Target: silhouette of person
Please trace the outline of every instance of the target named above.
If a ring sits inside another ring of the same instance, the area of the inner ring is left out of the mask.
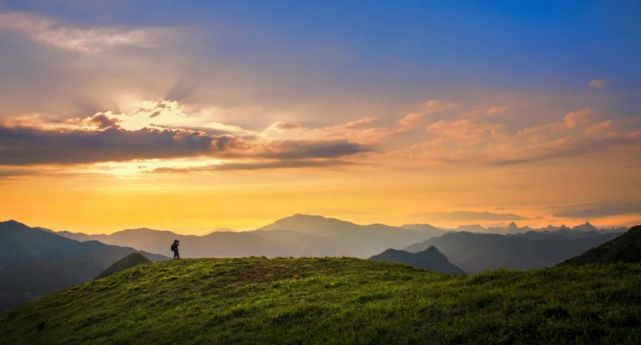
[[[171,250],[172,250],[174,254],[173,258],[176,259],[180,259],[179,250],[178,248],[180,244],[180,241],[178,240],[174,240],[173,244],[171,246]]]

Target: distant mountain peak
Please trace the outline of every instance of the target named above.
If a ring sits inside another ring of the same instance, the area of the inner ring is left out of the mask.
[[[297,213],[290,216],[279,219],[279,220],[292,219],[323,219],[325,220],[332,219],[334,218],[324,217],[326,216],[307,214]]]
[[[26,224],[19,222],[13,219],[11,219],[6,221],[0,222],[0,224],[1,224],[9,226],[15,226],[28,227]]]
[[[296,214],[278,219],[273,223],[292,221],[314,221],[337,222],[342,222],[349,223],[349,222],[341,220],[335,218],[327,217],[319,215],[306,214],[296,213]]]
[[[485,228],[479,224],[469,224],[467,225],[461,225],[456,228],[459,230],[485,230]]]
[[[388,249],[377,255],[371,257],[370,260],[397,262],[406,264],[414,267],[436,272],[451,274],[465,274],[465,272],[455,265],[450,262],[448,258],[444,255],[434,246],[430,246],[426,249],[416,253],[412,253],[402,250]]]
[[[321,229],[328,230],[336,230],[341,226],[359,226],[353,223],[333,218],[329,218],[318,215],[294,214],[294,215],[278,219],[272,223],[259,229],[262,230],[300,230],[304,228],[313,231],[317,231]],[[309,232],[311,231],[304,231]]]
[[[434,245],[430,245],[428,248],[421,252],[425,252],[438,253],[442,255],[442,254]]]
[[[583,224],[572,227],[572,230],[578,230],[589,231],[593,231],[598,230],[597,228],[587,221]]]

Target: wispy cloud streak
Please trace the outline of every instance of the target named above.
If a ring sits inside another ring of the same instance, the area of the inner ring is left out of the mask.
[[[23,35],[31,40],[47,46],[86,53],[96,53],[108,49],[119,47],[152,47],[157,45],[163,36],[169,33],[170,29],[163,28],[116,26],[100,27],[96,26],[88,27],[83,27],[70,24],[52,17],[20,12],[2,12],[0,16],[0,30],[16,32]]]

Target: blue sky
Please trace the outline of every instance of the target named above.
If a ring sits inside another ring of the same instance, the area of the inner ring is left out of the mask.
[[[554,90],[575,90],[593,78],[607,78],[612,89],[638,93],[640,85],[641,35],[641,4],[636,1],[464,1],[450,2],[404,1],[140,1],[74,2],[8,1],[2,7],[6,9],[28,11],[58,16],[66,20],[87,25],[131,25],[192,26],[201,30],[202,37],[201,46],[192,48],[205,57],[222,56],[276,71],[292,67],[305,78],[306,71],[311,70],[325,74],[325,82],[335,85],[369,88],[375,82],[391,88],[403,87],[416,88],[455,87],[523,88]]]

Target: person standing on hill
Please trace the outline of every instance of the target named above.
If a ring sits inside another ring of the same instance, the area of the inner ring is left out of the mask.
[[[179,250],[180,241],[178,240],[174,240],[173,244],[171,245],[171,249],[174,254],[173,258],[176,259],[180,259]]]

